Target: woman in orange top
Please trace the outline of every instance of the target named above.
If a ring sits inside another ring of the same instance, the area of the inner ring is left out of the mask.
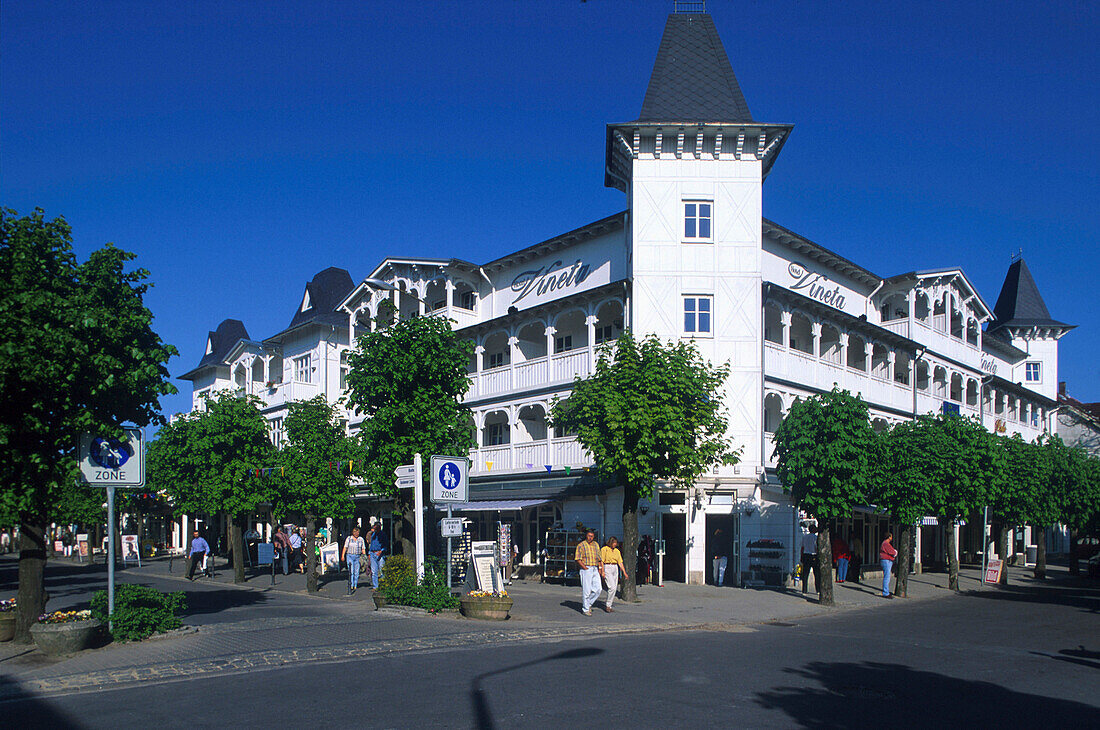
[[[604,579],[607,589],[607,598],[605,602],[605,612],[613,612],[612,605],[614,601],[619,581],[620,573],[625,577],[625,568],[620,550],[618,548],[618,540],[614,537],[610,537],[605,545],[601,550],[601,557],[604,567]]]

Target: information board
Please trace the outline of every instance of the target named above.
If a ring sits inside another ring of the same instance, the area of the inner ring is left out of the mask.
[[[274,560],[274,543],[257,543],[257,565],[266,565],[271,564]]]
[[[999,583],[1001,574],[1003,567],[1003,559],[991,558],[987,564],[985,575],[985,583]]]
[[[493,541],[480,541],[472,543],[471,550],[471,557],[474,567],[474,572],[479,590],[496,593],[501,590],[496,557],[497,543]]]

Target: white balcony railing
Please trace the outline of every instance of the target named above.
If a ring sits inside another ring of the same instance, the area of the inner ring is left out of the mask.
[[[479,398],[519,391],[529,390],[553,384],[569,383],[576,377],[587,377],[591,372],[591,364],[595,355],[592,349],[584,348],[484,370],[480,373],[470,373],[471,385],[468,398]]]
[[[575,437],[546,439],[532,442],[484,447],[471,450],[470,455],[473,474],[482,476],[499,473],[526,473],[537,471],[545,473],[547,464],[554,470],[560,470],[565,467],[576,468],[588,466],[592,463]]]

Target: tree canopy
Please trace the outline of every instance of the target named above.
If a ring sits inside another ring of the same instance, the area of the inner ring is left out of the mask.
[[[637,506],[639,498],[651,498],[656,481],[663,480],[682,488],[693,486],[698,478],[718,464],[737,464],[741,452],[729,442],[722,389],[728,374],[728,365],[713,366],[702,358],[693,342],[664,343],[652,334],[638,342],[629,331],[624,331],[613,347],[601,347],[594,374],[586,379],[577,378],[567,399],[556,399],[550,412],[553,424],[577,432],[579,441],[592,456],[601,475],[624,487],[624,559],[626,570],[624,598],[635,601],[634,568],[637,556]]]
[[[78,439],[83,432],[120,437],[124,423],[142,426],[159,422],[159,397],[177,391],[170,383],[166,362],[178,352],[152,329],[153,316],[144,303],[149,273],[143,269],[126,269],[135,256],[110,244],[92,252],[82,264],[73,252],[70,226],[60,217],[48,222],[40,208],[24,218],[8,208],[0,211],[0,343],[0,484],[0,512],[21,522],[21,546],[16,634],[18,641],[30,641],[30,626],[44,610],[45,525],[52,509],[71,487]]]

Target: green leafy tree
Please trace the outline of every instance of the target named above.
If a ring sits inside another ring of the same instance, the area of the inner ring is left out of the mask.
[[[273,507],[276,514],[298,513],[305,516],[307,531],[306,555],[307,567],[307,590],[315,592],[318,588],[316,553],[316,521],[319,516],[346,517],[354,513],[353,497],[356,491],[351,474],[355,460],[363,458],[361,450],[354,440],[346,435],[344,427],[338,422],[336,411],[322,395],[308,400],[291,403],[284,421],[287,437],[286,443],[277,457],[282,468],[279,478],[280,488],[273,494]]]
[[[458,338],[447,320],[435,317],[415,317],[362,336],[349,356],[347,404],[365,416],[360,432],[366,463],[364,475],[374,492],[394,499],[402,516],[397,532],[404,555],[414,556],[414,535],[412,494],[400,494],[395,487],[394,470],[401,465],[411,463],[416,452],[426,459],[433,454],[465,456],[475,444],[470,410],[461,403],[470,386],[467,367],[473,352],[473,342]]]
[[[831,540],[827,522],[849,516],[854,506],[866,502],[872,471],[872,459],[877,446],[875,435],[870,425],[867,403],[847,391],[835,387],[830,391],[796,402],[774,434],[778,474],[785,488],[790,490],[794,503],[817,520],[820,527],[817,539],[821,605],[834,605]]]
[[[1100,481],[1097,477],[1100,472],[1095,458],[1089,458],[1082,449],[1069,447],[1056,435],[1044,441],[1044,448],[1049,459],[1049,476],[1051,493],[1060,513],[1059,521],[1070,530],[1070,573],[1074,575],[1079,573],[1076,557],[1078,540],[1082,532],[1087,532],[1100,516]]]
[[[266,421],[258,408],[258,399],[226,390],[205,399],[205,410],[190,413],[161,428],[155,440],[149,444],[147,458],[147,483],[153,491],[164,490],[170,495],[177,513],[208,514],[226,513],[230,519],[230,537],[235,583],[245,582],[245,558],[242,526],[244,521],[260,504],[270,501],[273,488],[272,479],[250,473],[256,469],[272,466],[275,456]]]
[[[976,419],[942,414],[925,417],[929,424],[933,457],[928,460],[926,475],[928,482],[929,507],[938,517],[945,530],[946,547],[950,590],[958,590],[958,556],[954,525],[974,511],[986,507],[991,486],[1003,477],[1005,465],[1004,449],[996,442],[996,438]]]
[[[912,562],[912,532],[916,523],[928,512],[928,500],[925,473],[934,454],[935,435],[928,417],[922,417],[914,421],[900,423],[878,436],[879,448],[874,464],[874,478],[869,497],[874,504],[889,511],[893,519],[902,526],[898,544],[897,596],[907,597],[907,578]]]
[[[1024,441],[1018,433],[1010,437],[994,436],[1005,451],[1004,469],[1000,477],[992,482],[989,499],[989,505],[999,524],[998,552],[1006,561],[1011,554],[1010,535],[1014,527],[1027,523],[1038,506],[1036,502],[1046,495],[1045,483],[1046,477],[1044,467],[1045,459],[1040,447],[1035,444]],[[1000,585],[1008,585],[1007,563],[1001,573]]]
[[[1052,449],[1047,445],[1051,437],[1048,435],[1039,437],[1032,446],[1032,453],[1034,461],[1027,500],[1026,520],[1037,534],[1037,551],[1034,578],[1045,579],[1047,564],[1046,542],[1051,526],[1060,521],[1062,512],[1060,500],[1054,488],[1052,477],[1053,458]]]
[[[45,529],[55,505],[72,483],[78,438],[84,432],[121,437],[123,424],[145,425],[159,422],[159,396],[177,392],[168,380],[167,360],[178,353],[152,330],[153,315],[144,304],[148,274],[144,269],[126,270],[134,255],[108,244],[80,263],[73,251],[70,226],[61,217],[48,222],[40,208],[25,218],[6,208],[0,212],[0,336],[0,482],[0,514],[11,516],[21,527],[16,640],[29,643],[31,626],[43,612],[47,598],[42,581],[47,552]]]
[[[727,436],[727,418],[722,403],[722,387],[728,375],[728,365],[714,366],[703,359],[692,342],[664,344],[653,334],[638,342],[629,331],[624,331],[614,346],[601,347],[594,374],[586,379],[577,378],[568,399],[555,399],[551,411],[552,423],[577,432],[579,441],[593,458],[601,475],[624,488],[623,515],[623,548],[626,577],[623,583],[624,600],[637,601],[635,574],[638,542],[637,506],[640,498],[652,498],[656,482],[664,479],[679,488],[692,488],[699,477],[718,464],[737,464],[740,452],[732,448]]]

